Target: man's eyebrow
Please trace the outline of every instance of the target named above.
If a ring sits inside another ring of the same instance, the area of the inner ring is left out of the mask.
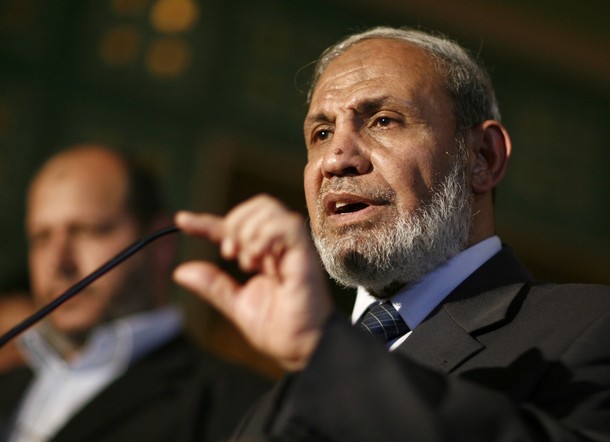
[[[389,103],[396,102],[396,100],[389,96],[380,96],[382,97],[368,98],[356,103],[352,106],[358,114],[367,114],[375,111]],[[307,116],[305,120],[305,124],[324,123],[331,123],[331,118],[327,116],[323,111]]]
[[[305,126],[317,123],[329,123],[332,121],[331,120],[326,114],[322,112],[321,112],[316,113],[311,115],[308,115],[305,119]]]
[[[405,109],[411,113],[417,113],[417,106],[410,100],[398,99],[394,97],[385,95],[380,97],[368,98],[354,104],[352,107],[357,114],[368,115],[373,113],[387,106]],[[320,112],[306,116],[304,122],[305,127],[319,123],[332,123],[333,119],[323,112]]]
[[[385,105],[394,100],[387,96],[381,96],[383,97],[372,98],[366,99],[356,104],[355,108],[358,113],[363,114],[368,114],[377,111]]]
[[[387,106],[393,106],[391,107],[402,108],[414,112],[416,109],[415,105],[412,101],[400,99],[390,96],[381,96],[379,97],[366,99],[361,102],[356,104],[355,108],[358,113],[366,115],[373,113]]]

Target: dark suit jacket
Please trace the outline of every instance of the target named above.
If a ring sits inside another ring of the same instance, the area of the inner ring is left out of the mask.
[[[508,249],[504,248],[456,289],[412,334],[395,352],[391,353],[337,315],[330,320],[320,343],[307,368],[302,372],[284,379],[243,424],[235,438],[240,440],[315,441],[530,441],[610,440],[610,287],[590,285],[556,285],[536,283]]]
[[[267,382],[252,374],[209,355],[205,355],[181,337],[167,344],[129,368],[125,374],[110,385],[89,403],[63,427],[53,440],[57,442],[72,442],[172,441],[215,441],[226,440],[245,411],[268,386]],[[0,426],[7,425],[18,404],[20,398],[32,375],[28,370],[23,369],[0,376]]]

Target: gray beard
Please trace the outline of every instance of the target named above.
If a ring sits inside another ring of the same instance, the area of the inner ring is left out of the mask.
[[[392,295],[402,286],[412,284],[437,267],[466,248],[471,232],[472,223],[471,200],[467,178],[467,164],[466,155],[462,149],[451,170],[433,193],[428,203],[412,214],[406,213],[398,213],[387,222],[349,228],[337,239],[324,237],[324,233],[313,235],[314,242],[324,265],[330,276],[340,284],[347,287],[363,286],[372,294],[380,298],[386,298]]]

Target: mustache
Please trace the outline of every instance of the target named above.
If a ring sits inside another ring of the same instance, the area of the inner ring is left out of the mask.
[[[338,193],[343,192],[361,196],[366,199],[385,204],[393,204],[396,200],[396,193],[393,189],[389,187],[382,189],[372,187],[371,185],[363,182],[354,177],[342,177],[330,179],[324,182],[321,187],[317,199],[318,205],[323,205],[323,199],[326,194],[332,192]]]

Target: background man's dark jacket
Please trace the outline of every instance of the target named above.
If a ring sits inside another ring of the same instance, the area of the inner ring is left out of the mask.
[[[52,440],[58,442],[100,442],[139,441],[148,442],[215,441],[226,440],[246,410],[268,386],[267,382],[250,373],[228,364],[210,355],[204,355],[181,337],[163,346],[128,369],[124,375],[112,383],[70,420]],[[7,426],[32,375],[29,370],[23,369],[0,375],[0,428]]]

